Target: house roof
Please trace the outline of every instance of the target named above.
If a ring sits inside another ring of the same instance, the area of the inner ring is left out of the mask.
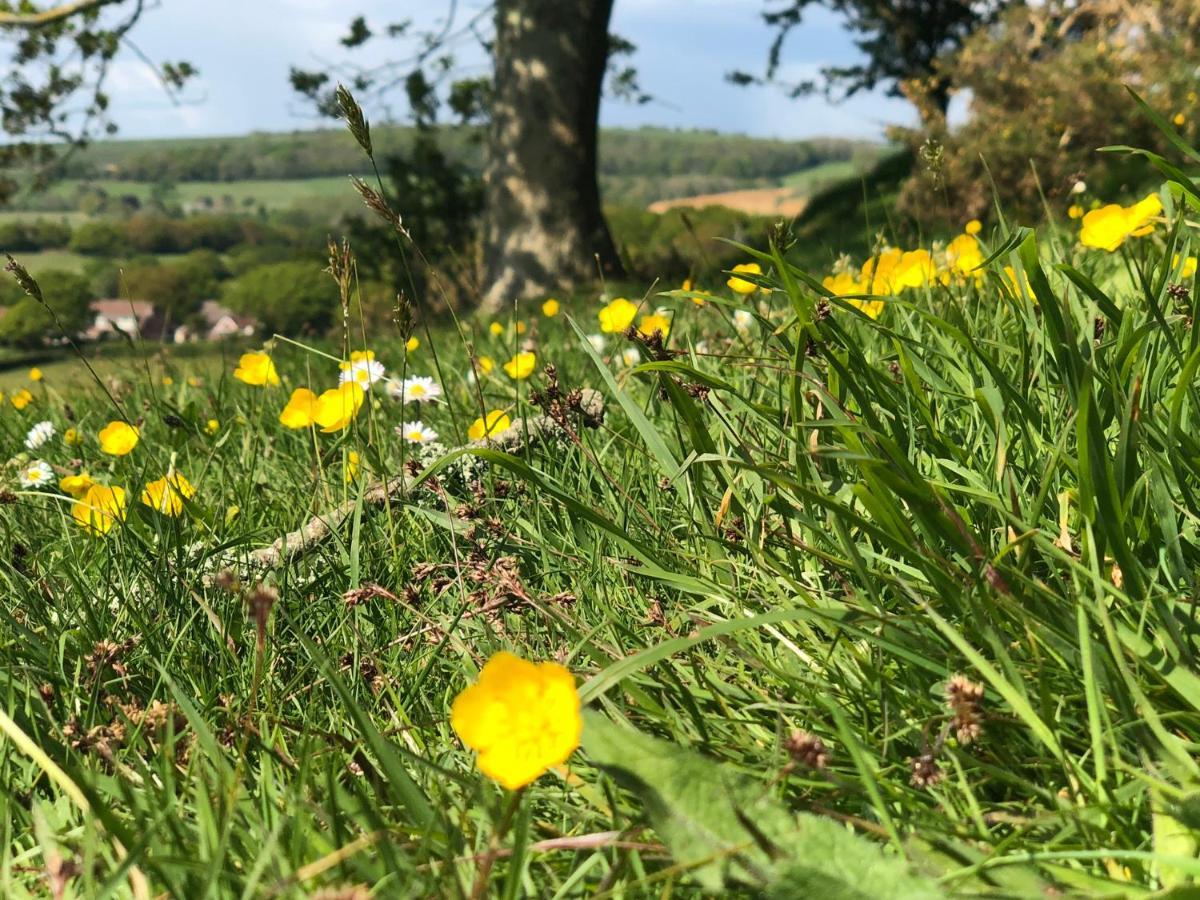
[[[133,315],[140,321],[147,319],[154,313],[154,306],[151,302],[143,300],[109,299],[100,299],[92,302],[89,306],[90,310],[98,316],[103,316],[107,318],[115,318]]]
[[[214,326],[224,318],[228,317],[240,327],[254,326],[258,324],[255,319],[237,314],[215,300],[204,300],[201,305],[199,312],[202,319],[210,328]]]

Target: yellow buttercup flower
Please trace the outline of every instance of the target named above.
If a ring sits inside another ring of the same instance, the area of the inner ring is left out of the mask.
[[[545,317],[553,317],[557,316],[560,310],[560,304],[558,300],[553,298],[548,298],[542,305],[542,312]]]
[[[205,432],[210,435],[214,435],[218,433],[220,429],[220,422],[215,418],[207,420],[207,421],[204,427]]]
[[[249,385],[256,386],[276,386],[281,383],[273,361],[268,354],[261,352],[250,352],[241,355],[238,365],[233,374],[235,378]]]
[[[490,334],[497,337],[503,335],[504,331],[504,326],[499,322],[492,322],[489,326],[489,330]]]
[[[551,768],[564,764],[578,746],[582,730],[581,705],[574,678],[566,668],[554,662],[533,663],[506,652],[494,654],[481,671],[478,681],[458,694],[451,707],[451,726],[465,744],[477,752],[479,770],[509,790],[516,790],[531,783]]]
[[[314,424],[316,420],[317,395],[305,386],[294,390],[279,417],[280,423],[289,429],[300,429],[307,428]]]
[[[1180,279],[1191,279],[1195,274],[1198,267],[1198,259],[1194,256],[1190,256],[1183,260],[1182,268],[1179,274]],[[1181,255],[1177,254],[1173,257],[1172,264],[1172,268],[1180,266]]]
[[[419,339],[415,336],[411,336],[405,343],[405,351],[410,352],[414,351],[419,347],[420,343]]]
[[[1011,266],[1003,266],[1004,279],[1015,294],[1027,296],[1036,303],[1036,298],[1033,293],[1031,285],[1027,275],[1023,272],[1019,273]]]
[[[43,373],[41,369],[37,367],[32,367],[28,373],[28,379],[34,382],[39,382],[43,380]]]
[[[1108,252],[1115,252],[1127,238],[1149,234],[1154,228],[1153,218],[1161,214],[1163,207],[1157,194],[1151,194],[1133,206],[1125,207],[1118,204],[1110,204],[1091,211],[1083,216],[1080,240],[1084,246],[1102,249]]]
[[[122,456],[131,452],[139,442],[140,432],[138,428],[120,420],[111,422],[98,433],[98,437],[101,451],[109,455]]]
[[[1178,127],[1185,125],[1187,120],[1185,114],[1179,111],[1173,118],[1173,124]]]
[[[893,272],[893,289],[898,293],[910,288],[920,288],[935,279],[936,269],[930,253],[924,249],[913,250],[902,254]]]
[[[669,318],[656,312],[651,314],[646,315],[641,318],[638,327],[638,332],[645,336],[650,337],[658,331],[664,339],[669,334],[671,323]]]
[[[65,430],[63,434],[63,442],[69,446],[75,446],[82,445],[84,439],[82,432],[72,427]]]
[[[343,468],[344,481],[349,484],[356,479],[361,467],[361,459],[358,453],[351,449],[347,454]]]
[[[822,283],[834,296],[845,296],[865,293],[864,285],[856,279],[850,271],[844,271],[824,278]]]
[[[885,295],[895,293],[894,276],[903,255],[903,251],[898,248],[888,248],[877,255],[866,260],[860,270],[860,281],[866,289],[866,293]]]
[[[984,260],[982,249],[977,239],[969,233],[964,233],[953,240],[947,245],[946,252],[947,261],[956,274],[961,276],[972,275],[979,277],[983,274],[978,268]]]
[[[193,497],[196,492],[195,488],[180,472],[174,472],[147,484],[141,496],[141,503],[171,517],[178,517],[184,509],[184,501]]]
[[[81,472],[77,474],[65,476],[59,481],[59,488],[65,493],[77,499],[83,498],[86,494],[96,483],[92,480],[87,472]]]
[[[32,402],[33,398],[32,394],[26,389],[22,388],[12,393],[9,399],[13,407],[21,411]]]
[[[1082,206],[1078,204],[1072,204],[1068,209],[1067,214],[1070,219],[1077,219],[1082,218],[1085,212]]]
[[[835,296],[847,296],[867,293],[867,286],[857,279],[852,272],[846,270],[826,277],[823,281],[823,285]],[[884,301],[876,300],[848,299],[847,303],[855,308],[860,310],[873,319],[878,318],[885,306]]]
[[[517,354],[503,366],[504,370],[509,377],[515,380],[522,380],[529,377],[536,367],[536,356],[534,352],[524,351]]]
[[[972,219],[965,224],[964,231],[967,235],[973,236],[979,234],[982,229],[982,223],[976,219]]]
[[[699,293],[696,289],[692,278],[686,278],[681,285],[681,291],[688,292]],[[705,298],[700,296],[694,296],[689,298],[693,304],[700,306],[704,306],[706,302]]]
[[[479,441],[487,437],[495,437],[508,430],[511,426],[511,421],[508,415],[500,410],[491,410],[483,417],[477,418],[468,429],[468,438],[473,441]]]
[[[476,361],[479,371],[485,374],[489,374],[494,370],[495,364],[494,360],[490,356],[484,355],[476,357]]]
[[[738,294],[747,295],[759,290],[759,286],[753,282],[740,278],[736,274],[727,279],[727,286]],[[762,275],[762,268],[757,262],[739,264],[733,267],[732,272],[745,274]]]
[[[169,376],[163,376],[161,380],[161,384],[168,387],[174,385],[174,381],[173,377]]]
[[[600,330],[605,333],[617,333],[625,331],[633,322],[637,314],[638,306],[625,298],[617,297],[599,310],[598,315]]]
[[[515,331],[517,335],[522,335],[526,333],[527,329],[527,325],[524,321],[519,321],[515,323]]]
[[[87,491],[82,498],[72,505],[71,513],[74,520],[93,534],[98,536],[107,534],[116,522],[125,520],[126,511],[126,492],[119,486],[112,487],[94,484]]]
[[[365,392],[356,382],[345,382],[337,388],[325,391],[316,399],[314,419],[324,433],[332,433],[345,429],[355,418],[365,399]]]
[[[884,301],[880,300],[873,300],[852,299],[845,301],[850,305],[861,311],[871,319],[878,319],[882,313],[886,305]]]

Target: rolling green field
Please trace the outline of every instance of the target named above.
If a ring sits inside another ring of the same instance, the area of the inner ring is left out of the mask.
[[[63,269],[74,272],[82,272],[88,263],[88,258],[68,250],[45,250],[20,253],[21,261],[34,274],[49,269]]]
[[[194,204],[202,200],[212,200],[218,210],[253,213],[261,208],[271,211],[286,209],[307,203],[348,201],[343,206],[362,205],[349,183],[350,172],[345,176],[287,179],[261,179],[213,182],[209,181],[181,182],[171,186],[168,198],[182,204]],[[63,179],[52,184],[48,191],[50,195],[65,199],[76,196],[82,188],[99,189],[114,197],[131,196],[144,203],[151,199],[156,186],[148,182],[108,179]],[[7,216],[20,218],[20,211],[8,211]],[[42,213],[48,217],[56,217],[51,213]]]
[[[783,180],[783,185],[792,188],[800,195],[811,196],[821,190],[832,185],[853,181],[862,175],[871,166],[865,162],[847,160],[827,163],[786,176]]]
[[[47,250],[43,251],[17,253],[22,264],[35,274],[51,269],[62,269],[73,272],[83,273],[90,264],[96,264],[96,258],[86,256],[67,250]],[[180,254],[137,254],[149,258],[154,258],[164,263],[180,258]]]
[[[65,222],[73,226],[88,220],[89,216],[85,213],[78,211],[36,211],[16,209],[0,209],[0,223],[40,221]]]

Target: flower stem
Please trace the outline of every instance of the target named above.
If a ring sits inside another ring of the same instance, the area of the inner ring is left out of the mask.
[[[476,877],[471,894],[471,900],[480,900],[485,896],[490,878],[492,868],[502,842],[512,824],[524,793],[524,788],[520,788],[512,794],[505,810],[489,841],[487,852],[481,857],[478,863]]]

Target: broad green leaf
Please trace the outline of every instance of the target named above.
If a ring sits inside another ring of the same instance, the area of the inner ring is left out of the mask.
[[[696,752],[615,724],[596,712],[587,712],[582,745],[590,758],[638,798],[655,830],[668,845],[677,864],[688,868],[691,878],[711,893],[739,885],[757,888],[774,898],[842,898],[846,900],[921,900],[945,895],[926,880],[912,873],[901,859],[887,856],[881,848],[830,820],[807,814],[793,816],[762,785]]]

